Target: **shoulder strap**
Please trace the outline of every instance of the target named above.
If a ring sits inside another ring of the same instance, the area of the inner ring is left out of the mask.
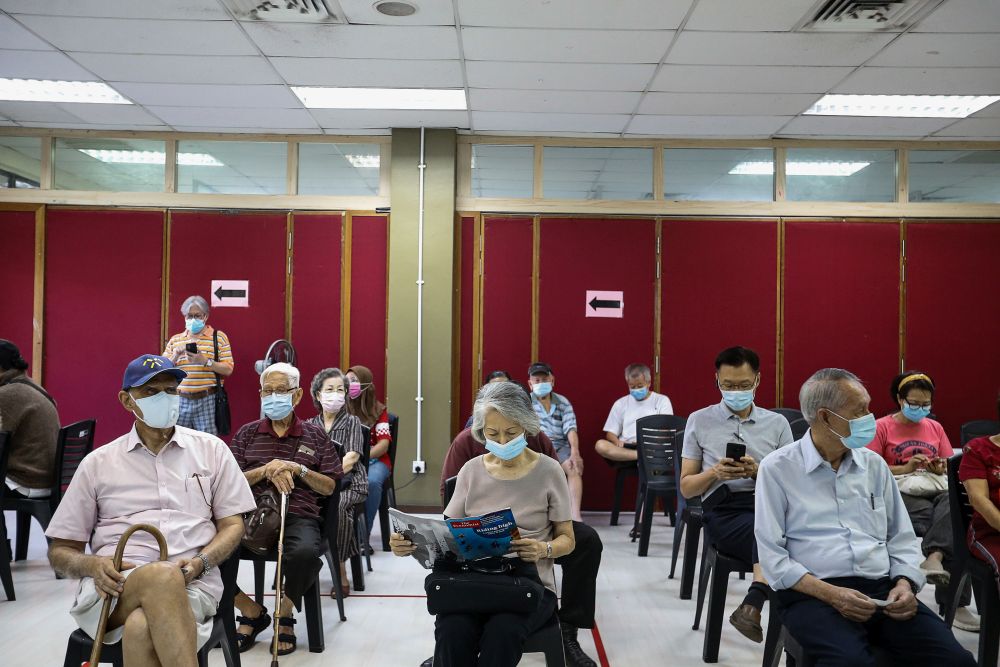
[[[219,359],[218,332],[219,334],[218,329],[213,329],[213,337],[214,357],[213,361],[218,363]],[[216,381],[216,386],[221,387],[220,377],[218,373],[214,373]]]

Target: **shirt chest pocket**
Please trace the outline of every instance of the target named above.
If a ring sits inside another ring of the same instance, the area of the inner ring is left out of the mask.
[[[212,491],[213,475],[203,473],[194,475],[184,480],[184,495],[180,504],[182,511],[196,516],[208,518],[212,518],[212,504],[213,498]]]
[[[883,497],[876,495],[871,495],[856,499],[856,504],[858,515],[858,527],[871,537],[881,542],[886,540],[888,525],[886,506]]]

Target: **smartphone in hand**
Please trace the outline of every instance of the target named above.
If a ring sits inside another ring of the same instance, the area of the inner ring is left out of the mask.
[[[185,345],[185,349],[188,354],[197,354],[198,350],[197,343],[190,342]]]
[[[726,444],[726,457],[730,459],[735,463],[739,463],[746,454],[746,445],[742,443],[737,443],[731,442]]]

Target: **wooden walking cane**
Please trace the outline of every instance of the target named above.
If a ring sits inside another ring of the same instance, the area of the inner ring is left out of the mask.
[[[154,526],[147,524],[135,524],[126,529],[120,539],[113,557],[113,566],[119,572],[122,564],[124,551],[127,541],[135,532],[142,531],[149,533],[156,539],[159,548],[161,561],[167,560],[168,556],[167,544],[161,532]],[[107,625],[111,610],[112,597],[109,593],[104,600],[96,636],[94,637],[91,655],[88,662],[83,663],[81,667],[98,667],[100,660],[100,656]]]
[[[279,667],[277,654],[278,650],[279,621],[280,617],[279,614],[283,596],[282,570],[283,550],[283,542],[285,530],[285,524],[287,509],[288,497],[287,493],[281,493],[280,516],[280,526],[277,547],[277,557],[276,578],[277,584],[272,646],[272,659],[270,667]]]

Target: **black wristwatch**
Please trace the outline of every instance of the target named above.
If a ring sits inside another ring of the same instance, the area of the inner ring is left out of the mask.
[[[905,580],[909,585],[913,594],[916,595],[918,594],[919,590],[918,586],[916,585],[914,581],[905,576],[898,576],[892,580],[894,588],[900,580]]]

